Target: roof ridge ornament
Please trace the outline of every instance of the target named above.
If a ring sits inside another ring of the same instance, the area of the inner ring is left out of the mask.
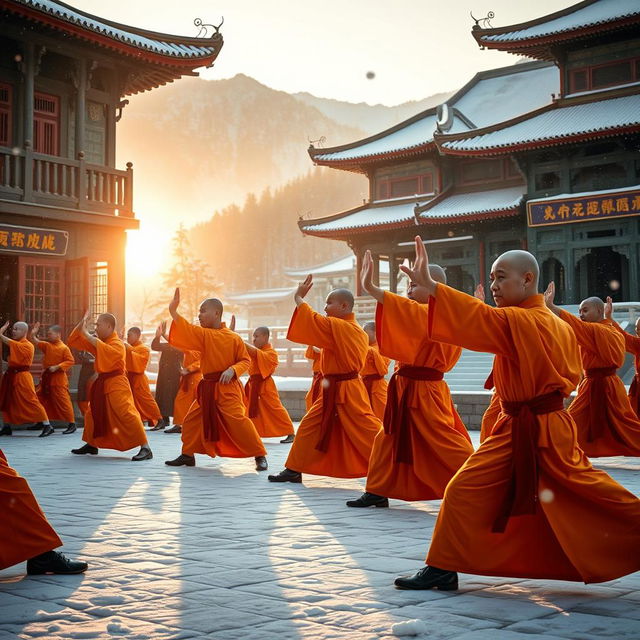
[[[323,148],[326,142],[326,138],[325,136],[321,136],[320,138],[316,140],[312,140],[307,136],[309,144],[309,149]]]
[[[194,25],[200,29],[195,37],[209,38],[214,37],[220,35],[220,29],[224,23],[224,16],[219,25],[215,25],[203,22],[202,18],[194,18]],[[212,29],[211,35],[208,35],[208,28]]]
[[[471,18],[476,22],[472,28],[474,30],[479,29],[483,29],[494,28],[489,21],[494,18],[496,14],[492,11],[489,11],[486,17],[480,19],[476,19],[470,11]]]

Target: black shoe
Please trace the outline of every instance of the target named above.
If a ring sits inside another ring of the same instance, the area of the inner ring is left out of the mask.
[[[388,498],[373,493],[365,492],[358,499],[347,501],[346,504],[349,507],[364,508],[374,506],[380,508],[388,508],[389,506]]]
[[[150,429],[150,431],[157,431],[164,430],[167,425],[163,419],[160,419],[153,428]]]
[[[181,433],[182,429],[180,425],[175,425],[169,429],[165,429],[164,432],[166,434]]]
[[[280,441],[280,443],[285,444],[293,443],[294,439],[294,434],[288,434],[284,439]]]
[[[80,448],[70,450],[74,454],[80,455],[89,454],[94,455],[98,454],[98,448],[95,447],[88,444],[86,444]]]
[[[52,426],[50,424],[48,425],[44,425],[41,432],[38,437],[47,437],[53,434],[54,434],[54,430]]]
[[[256,470],[259,471],[264,471],[268,469],[268,465],[267,460],[265,456],[257,456],[256,458],[255,456]]]
[[[195,457],[183,454],[182,454],[176,458],[177,459],[165,461],[165,464],[171,466],[195,466]]]
[[[138,461],[149,460],[153,458],[152,450],[147,446],[142,446],[137,454],[132,457],[132,461]]]
[[[27,575],[55,574],[77,574],[85,572],[88,567],[87,562],[69,560],[63,554],[56,551],[50,551],[32,558],[27,561]]]
[[[4,425],[0,431],[0,436],[11,436],[12,434],[12,429],[9,425]]]
[[[445,591],[458,590],[458,577],[456,572],[442,570],[434,567],[426,566],[411,576],[395,578],[394,585],[400,589],[419,590],[436,589]]]
[[[68,427],[62,432],[64,436],[65,435],[74,433],[78,430],[77,429],[76,425],[73,423],[69,423]]]
[[[282,483],[286,482],[297,483],[302,483],[302,474],[298,472],[286,468],[277,475],[269,475],[267,479],[271,482]]]

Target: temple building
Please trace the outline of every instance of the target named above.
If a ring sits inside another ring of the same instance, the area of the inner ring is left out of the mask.
[[[304,234],[345,240],[359,261],[367,248],[373,252],[377,264],[388,263],[391,291],[396,289],[398,264],[413,255],[412,238],[419,233],[427,245],[432,260],[446,267],[450,285],[468,292],[485,280],[496,255],[511,248],[527,248],[537,255],[542,267],[542,284],[555,279],[561,303],[576,303],[588,295],[611,296],[616,300],[640,300],[640,3],[634,0],[587,0],[561,11],[521,24],[498,28],[476,24],[471,33],[481,47],[501,50],[524,57],[514,66],[480,72],[446,102],[374,136],[341,147],[308,149],[314,164],[366,174],[370,184],[369,200],[362,206],[325,218],[300,220],[299,225]]]
[[[185,75],[197,75],[194,69],[213,65],[224,43],[216,27],[208,29],[205,37],[187,37],[158,33],[109,21],[53,0],[0,0],[0,319],[40,321],[46,326],[58,323],[68,330],[79,320],[88,305],[94,315],[108,310],[124,319],[125,301],[125,231],[139,227],[134,212],[132,163],[116,169],[116,124],[128,102],[125,97],[164,85]]]

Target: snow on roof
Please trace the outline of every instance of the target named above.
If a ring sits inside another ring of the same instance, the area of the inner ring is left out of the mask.
[[[276,302],[284,299],[292,295],[294,291],[294,288],[281,288],[277,289],[262,289],[229,295],[225,298],[231,302],[239,304],[244,303],[267,302]]]
[[[440,221],[444,219],[458,218],[469,215],[513,210],[518,208],[523,198],[523,191],[527,188],[523,185],[514,187],[481,191],[454,194],[441,200],[419,214],[419,220],[424,221]]]
[[[551,93],[558,94],[560,89],[558,68],[551,64],[526,69],[527,65],[515,64],[512,72],[480,78],[472,88],[457,99],[455,95],[447,104],[456,108],[479,128],[511,119],[551,103]],[[469,129],[458,119],[447,133],[465,131]]]
[[[495,34],[480,34],[480,40],[488,42],[515,42],[557,34],[561,34],[588,27],[603,24],[636,15],[640,15],[640,2],[636,0],[599,0],[585,6],[581,3],[577,5],[575,10],[555,18],[551,15],[549,20],[539,19],[540,23],[526,26],[527,23],[521,24],[522,28]]]
[[[640,184],[628,187],[602,190],[597,190],[575,193],[565,193],[553,196],[533,199],[528,200],[527,203],[536,204],[541,202],[558,201],[565,201],[569,199],[577,199],[595,196],[604,196],[608,194],[617,194],[630,192],[634,192],[640,190]]]
[[[415,220],[414,211],[415,201],[381,207],[368,206],[339,217],[335,217],[325,222],[320,219],[311,221],[311,224],[302,223],[303,232],[313,235],[352,230],[362,228],[368,230],[373,227],[398,226],[408,226]]]
[[[315,276],[330,275],[334,275],[342,273],[350,273],[355,269],[356,263],[356,258],[352,253],[346,256],[331,262],[316,266],[296,268],[294,269],[284,269],[287,276],[296,278],[305,276],[312,273]],[[380,272],[388,272],[388,263],[382,261],[380,268]]]
[[[314,161],[341,161],[379,155],[419,147],[432,142],[436,124],[436,114],[429,114],[413,123],[391,132],[387,135],[379,134],[378,139],[372,140],[345,150],[329,153],[320,153],[314,156]]]
[[[14,0],[15,4],[24,6],[63,20],[87,30],[95,32],[130,45],[163,55],[178,58],[196,58],[209,56],[216,51],[216,45],[212,46],[211,38],[201,38],[203,45],[179,41],[184,40],[195,40],[193,38],[150,32],[100,19],[55,0]]]
[[[635,126],[640,126],[640,94],[587,103],[568,105],[540,112],[527,119],[511,124],[507,123],[499,129],[475,136],[471,134],[463,139],[448,140],[444,136],[440,142],[440,148],[454,152],[483,151],[497,149],[508,149],[519,146],[554,140],[560,140],[578,136]]]

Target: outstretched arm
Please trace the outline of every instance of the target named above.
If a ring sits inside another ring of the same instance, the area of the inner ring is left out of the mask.
[[[555,294],[555,284],[552,280],[548,286],[544,293],[544,298],[546,306],[555,314],[560,317],[562,309],[554,304]]]
[[[246,341],[244,343],[246,348],[250,355],[251,354],[256,353],[258,350],[254,345]]]
[[[174,296],[169,305],[169,311],[172,319],[176,320],[181,316],[177,311],[180,301],[180,288],[175,288]]]
[[[373,283],[373,272],[374,268],[372,255],[370,250],[367,250],[364,255],[361,272],[360,275],[363,289],[369,293],[378,303],[383,304],[384,300],[384,290]]]
[[[90,310],[87,310],[79,323],[76,328],[79,330],[83,337],[95,347],[98,342],[98,338],[90,334],[88,328],[88,323],[91,316]]]
[[[294,299],[297,307],[304,303],[304,299],[313,285],[313,279],[310,273],[303,282],[299,283],[298,287],[294,294]]]
[[[30,328],[27,334],[27,338],[34,346],[38,347],[39,339],[38,341],[37,335],[39,331],[40,327],[40,322],[35,322]]]
[[[6,331],[9,326],[9,322],[8,321],[1,327],[0,328],[0,339],[3,343],[8,345],[11,341],[5,334]]]
[[[437,287],[437,282],[433,280],[429,272],[429,262],[427,252],[423,242],[420,236],[415,236],[415,252],[416,256],[413,268],[401,265],[400,268],[410,279],[414,283],[423,287],[427,290],[426,294],[430,296],[435,296]]]

